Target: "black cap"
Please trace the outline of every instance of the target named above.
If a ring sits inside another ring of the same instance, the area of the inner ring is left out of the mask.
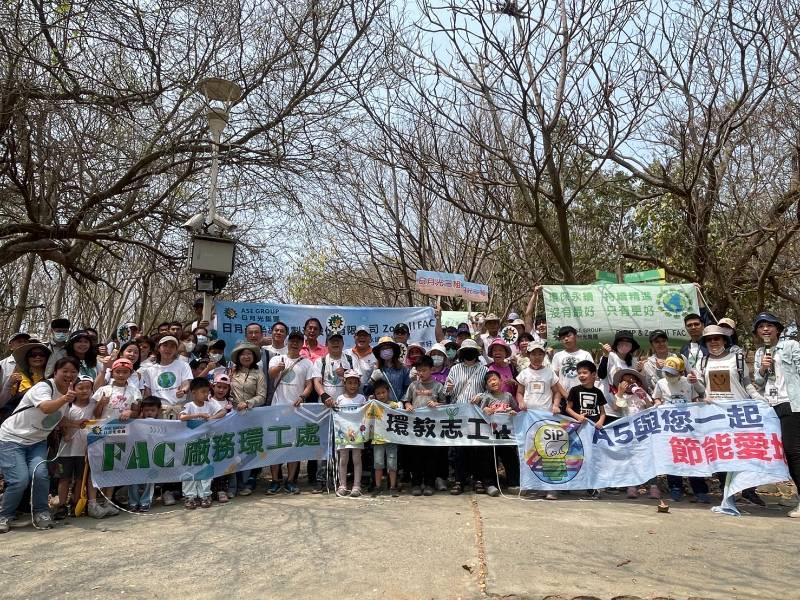
[[[634,337],[632,332],[627,330],[620,330],[615,333],[615,337],[612,346],[613,349],[616,353],[617,346],[620,341],[625,340],[631,342],[632,346],[631,352],[635,352],[639,350],[640,346]]]
[[[570,326],[562,326],[557,333],[557,338],[561,338],[566,336],[570,334],[574,334],[577,335],[577,331],[574,327]]]
[[[191,369],[195,369],[202,364],[207,364],[211,361],[207,358],[197,358],[199,359],[194,359],[189,362],[189,365]]]
[[[404,333],[408,334],[409,330],[408,326],[404,323],[399,323],[395,325],[393,329],[393,333]]]
[[[57,318],[52,320],[50,325],[51,329],[70,329],[70,323],[69,319],[65,318]]]
[[[665,331],[659,329],[651,332],[649,336],[649,340],[651,343],[655,340],[662,337],[668,340],[668,336]]]
[[[226,345],[225,341],[221,339],[217,339],[209,343],[209,349],[216,348],[218,348],[223,350],[225,349]]]
[[[468,325],[466,324],[461,324],[457,327],[456,331],[456,335],[462,334],[471,335],[471,332]]]
[[[302,332],[298,331],[295,330],[290,332],[287,337],[287,340],[296,339],[304,340],[305,338]]]
[[[9,337],[8,342],[9,343],[21,338],[26,338],[24,339],[29,340],[31,339],[31,335],[25,332],[16,332]]]

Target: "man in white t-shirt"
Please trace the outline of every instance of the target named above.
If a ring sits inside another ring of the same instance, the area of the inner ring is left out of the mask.
[[[557,415],[560,411],[560,400],[564,395],[555,373],[550,367],[545,365],[546,352],[544,343],[538,342],[528,342],[527,353],[531,363],[516,378],[520,385],[517,389],[517,403],[520,408],[524,407],[529,410],[547,411]]]
[[[370,381],[370,377],[377,363],[377,358],[372,351],[371,344],[372,339],[369,329],[366,325],[361,325],[356,328],[354,335],[354,347],[344,352],[354,360],[353,361],[354,368],[360,372],[362,377],[362,387]]]
[[[275,390],[272,402],[272,406],[291,405],[298,406],[304,402],[311,393],[313,384],[313,362],[299,354],[304,342],[304,335],[298,331],[294,331],[287,336],[287,354],[275,356],[269,362],[269,374],[275,384]],[[287,465],[288,475],[285,487],[286,493],[296,494],[300,491],[294,481],[300,462],[292,462]],[[277,494],[283,486],[279,478],[280,465],[271,465],[273,481],[266,492],[271,495]]]
[[[559,329],[558,334],[558,339],[565,348],[555,353],[551,362],[551,366],[557,377],[563,389],[566,396],[573,387],[580,384],[577,372],[577,364],[584,360],[594,362],[592,355],[587,351],[578,348],[578,340],[576,328],[569,326],[564,326]]]
[[[16,362],[13,356],[14,350],[27,343],[31,338],[30,334],[23,332],[17,332],[12,335],[7,342],[8,348],[10,355],[0,361],[0,383],[6,382],[16,368]]]

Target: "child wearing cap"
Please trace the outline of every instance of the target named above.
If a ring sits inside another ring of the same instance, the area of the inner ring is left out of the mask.
[[[337,453],[339,473],[339,485],[337,489],[337,495],[344,496],[358,497],[362,495],[360,484],[362,475],[362,451],[364,447],[363,442],[354,442],[337,447]],[[334,405],[336,410],[352,411],[357,410],[366,403],[366,398],[359,392],[361,385],[361,376],[359,372],[354,370],[349,370],[344,373],[344,393],[337,397]],[[348,464],[351,457],[353,464],[353,488],[348,492],[347,483],[347,474]]]
[[[607,344],[601,344],[604,354],[598,366],[598,376],[597,387],[603,391],[606,396],[606,422],[610,423],[624,415],[624,411],[619,410],[616,404],[614,396],[614,378],[618,370],[634,367],[634,354],[640,347],[630,331],[617,331],[611,345]]]
[[[551,412],[559,415],[561,400],[566,395],[553,369],[545,364],[546,352],[543,342],[529,342],[526,348],[529,364],[517,377],[518,386],[517,391],[517,404],[521,410],[537,410]]]
[[[136,408],[136,404],[141,398],[141,391],[128,381],[133,371],[133,365],[128,359],[120,358],[112,363],[111,374],[111,383],[100,387],[94,394],[93,399],[96,403],[94,417],[101,419],[114,419],[127,420],[133,415]]]
[[[73,505],[80,496],[88,439],[88,430],[84,427],[86,423],[94,418],[95,401],[92,397],[94,380],[89,375],[80,375],[74,387],[75,399],[68,409],[60,424],[62,435],[56,462],[56,471],[58,479],[58,507],[54,507],[54,518],[58,519],[74,515]],[[99,510],[93,510],[91,516],[99,518],[111,513],[101,508]],[[91,498],[97,509],[95,491],[90,483]],[[73,506],[67,506],[70,488],[72,488]]]
[[[495,456],[499,457],[505,469],[508,483],[512,488],[518,486],[519,481],[519,465],[517,449],[507,446],[501,446],[494,449],[488,448],[475,448],[474,462],[483,467],[474,467],[477,479],[475,483],[476,493],[481,493],[485,490],[488,496],[495,497],[499,495],[500,491],[497,485],[497,473]],[[502,379],[499,373],[489,370],[484,377],[484,391],[474,399],[486,415],[502,413],[514,416],[519,410],[514,396],[502,389]],[[481,470],[487,483],[485,489],[481,479]]]

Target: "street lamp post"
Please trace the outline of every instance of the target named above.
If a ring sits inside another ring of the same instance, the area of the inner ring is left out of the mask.
[[[202,320],[211,322],[212,297],[222,289],[233,270],[235,250],[235,241],[225,235],[234,229],[235,225],[217,213],[217,184],[219,168],[219,148],[223,131],[229,120],[229,112],[233,103],[239,100],[242,94],[242,88],[234,82],[219,78],[205,78],[198,83],[197,89],[206,100],[207,106],[206,114],[212,143],[212,158],[207,212],[196,215],[184,225],[192,233],[191,271],[197,274],[196,289],[203,292],[203,313]]]

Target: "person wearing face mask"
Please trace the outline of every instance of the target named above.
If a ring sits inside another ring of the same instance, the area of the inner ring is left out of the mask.
[[[208,331],[203,327],[197,327],[192,330],[192,334],[194,337],[195,345],[192,352],[196,357],[203,356],[207,351],[209,342]]]
[[[55,363],[60,359],[67,355],[66,344],[69,337],[70,325],[69,319],[59,317],[52,320],[50,325],[51,333],[51,340],[48,344],[50,355],[45,370],[45,377],[51,377]]]
[[[432,379],[444,385],[450,370],[448,356],[448,349],[443,344],[439,343],[432,346],[428,353],[433,362],[432,373]],[[455,352],[453,349],[453,356],[455,356]]]
[[[663,376],[655,384],[653,394],[653,401],[655,406],[666,405],[676,405],[680,406],[699,401],[700,397],[697,390],[681,372],[683,360],[677,357],[667,357],[659,370]],[[708,486],[704,477],[689,477],[689,483],[693,493],[692,501],[709,505]],[[677,503],[683,499],[683,477],[675,475],[666,475],[671,499]]]
[[[218,339],[210,343],[208,351],[209,369],[211,371],[222,368],[227,368],[227,361],[224,355],[224,352],[226,345],[224,340]]]
[[[392,338],[387,336],[380,338],[378,345],[373,349],[373,353],[377,360],[375,368],[371,375],[371,380],[384,379],[389,382],[391,390],[391,401],[400,402],[405,394],[407,389],[411,382],[409,371],[400,360],[401,348],[399,343],[395,342]]]
[[[729,329],[715,325],[709,325],[703,329],[702,339],[708,350],[708,356],[703,358],[698,365],[705,389],[705,397],[707,402],[739,401],[752,399],[767,402],[750,379],[749,372],[743,353],[732,353],[728,350],[730,346]],[[766,503],[757,494],[755,488],[748,488],[741,493],[742,497],[753,504],[764,507]],[[694,383],[693,379],[698,379],[693,371],[687,379],[690,383]]]
[[[473,402],[483,392],[484,378],[489,369],[478,361],[483,349],[475,340],[467,339],[462,343],[457,356],[460,361],[451,368],[445,383],[445,391],[451,403],[466,404]],[[473,474],[473,464],[477,464],[475,454],[470,447],[456,447],[454,451],[456,472],[456,482],[451,490],[451,494],[457,495],[462,493],[468,476]]]
[[[662,369],[667,358],[674,355],[670,352],[669,345],[669,340],[665,331],[661,330],[655,330],[650,333],[649,338],[652,354],[642,363],[641,368],[646,386],[647,390],[655,390],[657,382],[663,378]]]

